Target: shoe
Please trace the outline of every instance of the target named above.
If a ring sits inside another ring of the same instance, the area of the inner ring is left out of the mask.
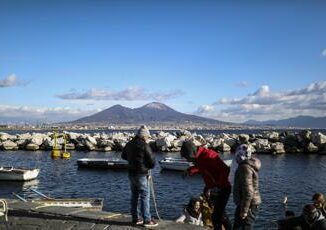
[[[158,223],[156,221],[152,220],[150,221],[148,221],[144,222],[144,227],[154,227],[158,226]]]
[[[137,226],[145,224],[143,223],[145,222],[141,219],[136,220],[138,221],[132,221],[132,224]]]

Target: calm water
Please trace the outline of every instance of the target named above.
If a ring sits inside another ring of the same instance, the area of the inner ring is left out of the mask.
[[[52,160],[49,152],[41,151],[37,152],[17,151],[13,152],[7,151],[0,151],[0,165],[11,166],[39,167],[41,171],[37,180],[22,183],[18,182],[0,182],[0,197],[15,198],[12,194],[14,192],[26,197],[34,196],[28,189],[32,187],[52,197],[100,197],[105,199],[104,211],[129,213],[129,185],[126,171],[97,170],[77,169],[76,159],[86,157],[90,158],[115,157],[121,153],[81,152],[72,152],[71,160]],[[326,192],[326,156],[312,155],[291,155],[281,156],[259,155],[262,165],[260,176],[260,186],[263,202],[256,228],[265,230],[269,222],[284,217],[284,208],[281,202],[286,192],[288,198],[288,209],[293,210],[298,215],[303,205],[310,202],[312,194],[316,192]],[[163,219],[174,219],[178,217],[190,197],[199,195],[203,187],[203,183],[200,176],[182,179],[180,172],[161,171],[158,163],[153,172],[153,176],[159,213]],[[235,207],[231,196],[227,209],[229,215],[232,219]],[[178,154],[156,154],[157,161],[166,156],[178,156]],[[233,180],[234,165],[232,166],[231,182]],[[222,157],[227,159],[233,157],[227,154]]]

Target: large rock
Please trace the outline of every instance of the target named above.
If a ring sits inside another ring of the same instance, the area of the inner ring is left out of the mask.
[[[306,148],[307,152],[310,153],[314,153],[318,152],[318,148],[319,147],[315,146],[311,141]]]
[[[88,142],[95,146],[97,145],[97,142],[95,138],[89,135],[87,135],[86,140],[87,143]],[[84,144],[88,145],[86,143]]]
[[[270,144],[269,143],[268,139],[257,139],[255,142],[255,147],[257,152],[260,153],[266,153],[270,152],[271,148]]]
[[[322,145],[326,143],[326,135],[322,134],[324,133],[318,132],[317,134],[313,135],[312,140],[313,143],[318,146]]]
[[[39,150],[40,146],[36,144],[32,143],[28,143],[30,144],[27,144],[25,148],[26,148],[26,150],[34,151]]]
[[[272,131],[274,132],[272,132],[268,131],[263,133],[263,138],[265,138],[269,140],[271,142],[278,142],[279,140],[279,133],[277,132]]]
[[[0,134],[0,141],[5,141],[11,139],[9,140],[14,139],[15,139],[15,136],[13,136],[9,134],[2,132]]]
[[[30,140],[30,143],[33,144],[38,145],[38,146],[42,145],[43,141],[45,137],[44,135],[40,134],[34,134]]]
[[[272,143],[271,146],[271,152],[274,154],[283,154],[285,153],[284,144],[280,142],[274,142],[276,143]]]
[[[1,149],[6,150],[18,150],[18,145],[14,142],[10,140],[7,140],[3,142],[1,146]]]
[[[217,150],[221,152],[230,152],[231,151],[231,147],[225,143],[222,143],[221,145],[217,147]]]
[[[249,137],[250,139],[249,135],[245,134],[240,134],[238,138],[239,138],[240,145],[241,144],[248,144],[249,142]]]

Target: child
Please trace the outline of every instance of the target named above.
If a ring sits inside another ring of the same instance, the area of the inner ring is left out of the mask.
[[[176,221],[176,222],[181,223],[187,223],[195,225],[203,226],[203,224],[201,210],[200,205],[201,207],[200,200],[197,198],[191,198],[189,202],[185,209],[184,208],[183,213]]]
[[[203,192],[200,197],[201,203],[201,209],[203,225],[206,227],[213,228],[212,216],[214,208],[213,204],[210,200],[209,198],[210,196],[210,190],[205,187]]]

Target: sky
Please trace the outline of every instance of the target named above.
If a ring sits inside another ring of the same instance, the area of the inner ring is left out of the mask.
[[[243,122],[249,120],[259,120],[282,119],[303,115],[320,117],[326,115],[326,1],[264,1],[222,1],[202,0],[198,1],[186,0],[127,1],[121,0],[46,0],[38,1],[0,0],[0,121],[35,121],[53,122],[74,120],[103,110],[117,104],[132,108],[136,108],[155,101],[163,103],[180,112],[231,122]]]

